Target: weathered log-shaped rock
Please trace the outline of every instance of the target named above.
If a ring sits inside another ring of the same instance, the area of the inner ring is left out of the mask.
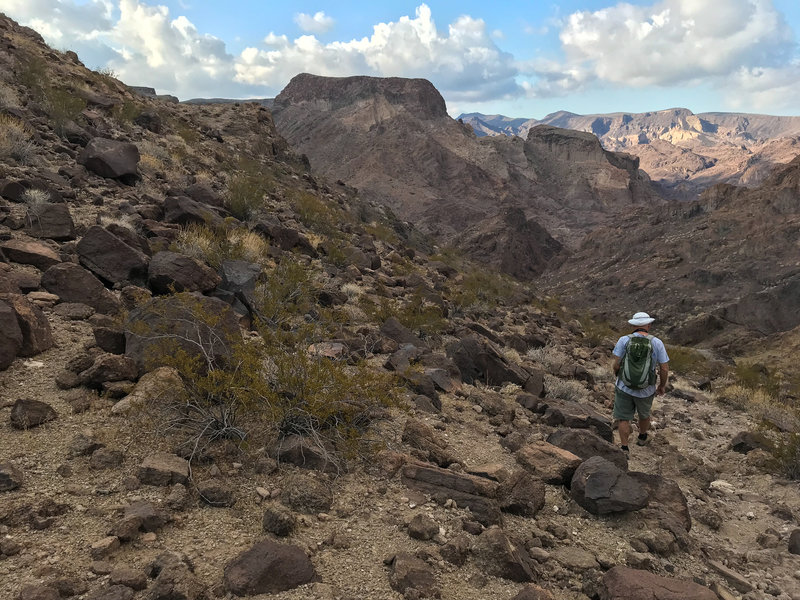
[[[717,595],[709,589],[694,582],[661,576],[645,571],[619,565],[614,567],[603,575],[600,597],[603,600],[717,600]]]

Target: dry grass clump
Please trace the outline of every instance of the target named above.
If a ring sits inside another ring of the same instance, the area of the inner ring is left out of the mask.
[[[258,234],[242,228],[214,228],[204,225],[190,225],[181,231],[175,244],[177,251],[204,262],[217,270],[225,260],[242,260],[263,265],[269,262],[268,254],[269,246],[266,240]]]
[[[6,84],[0,82],[0,109],[5,108],[11,108],[18,107],[20,104],[19,97],[14,89]]]
[[[358,298],[364,294],[364,289],[360,286],[354,283],[346,283],[341,287],[341,291],[347,296],[348,300],[353,300]]]
[[[32,139],[32,135],[29,127],[23,122],[9,115],[0,114],[0,159],[7,158],[11,158],[21,164],[30,164],[36,152],[36,147]]]
[[[543,366],[548,371],[553,372],[557,372],[570,360],[566,353],[551,344],[537,348],[532,348],[527,351],[526,356]]]
[[[582,383],[576,380],[564,379],[545,374],[545,387],[549,397],[555,398],[567,401],[579,401],[583,399],[586,393],[586,388]]]

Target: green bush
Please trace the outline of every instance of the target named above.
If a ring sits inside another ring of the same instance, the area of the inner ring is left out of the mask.
[[[716,373],[716,369],[702,352],[689,347],[673,345],[666,345],[667,353],[670,359],[669,364],[670,370],[681,375],[692,375],[709,376]]]
[[[47,88],[45,91],[45,104],[46,110],[53,123],[53,127],[58,135],[63,136],[68,123],[77,119],[86,107],[85,100],[77,96],[72,91],[62,88]]]
[[[264,197],[270,191],[266,180],[261,176],[248,173],[236,173],[229,182],[225,206],[230,213],[239,220],[247,221],[264,206]]]

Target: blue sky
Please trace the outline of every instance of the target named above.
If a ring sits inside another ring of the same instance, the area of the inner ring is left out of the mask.
[[[560,109],[578,113],[639,112],[682,106],[697,112],[726,111],[800,115],[800,0],[635,0],[623,3],[601,0],[498,2],[453,1],[307,2],[165,0],[0,0],[0,11],[38,30],[55,49],[74,49],[89,68],[109,68],[130,85],[148,85],[186,100],[192,97],[268,97],[276,95],[297,72],[336,76],[357,75],[423,77],[432,81],[445,98],[451,115],[473,111],[539,118]]]

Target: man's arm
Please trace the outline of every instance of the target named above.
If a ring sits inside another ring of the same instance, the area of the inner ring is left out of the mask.
[[[664,394],[669,377],[669,370],[668,363],[661,363],[659,366],[659,383],[656,392],[659,395]]]
[[[617,373],[619,370],[621,362],[621,357],[614,356],[613,364],[612,367],[612,371],[615,377],[616,377]]]

